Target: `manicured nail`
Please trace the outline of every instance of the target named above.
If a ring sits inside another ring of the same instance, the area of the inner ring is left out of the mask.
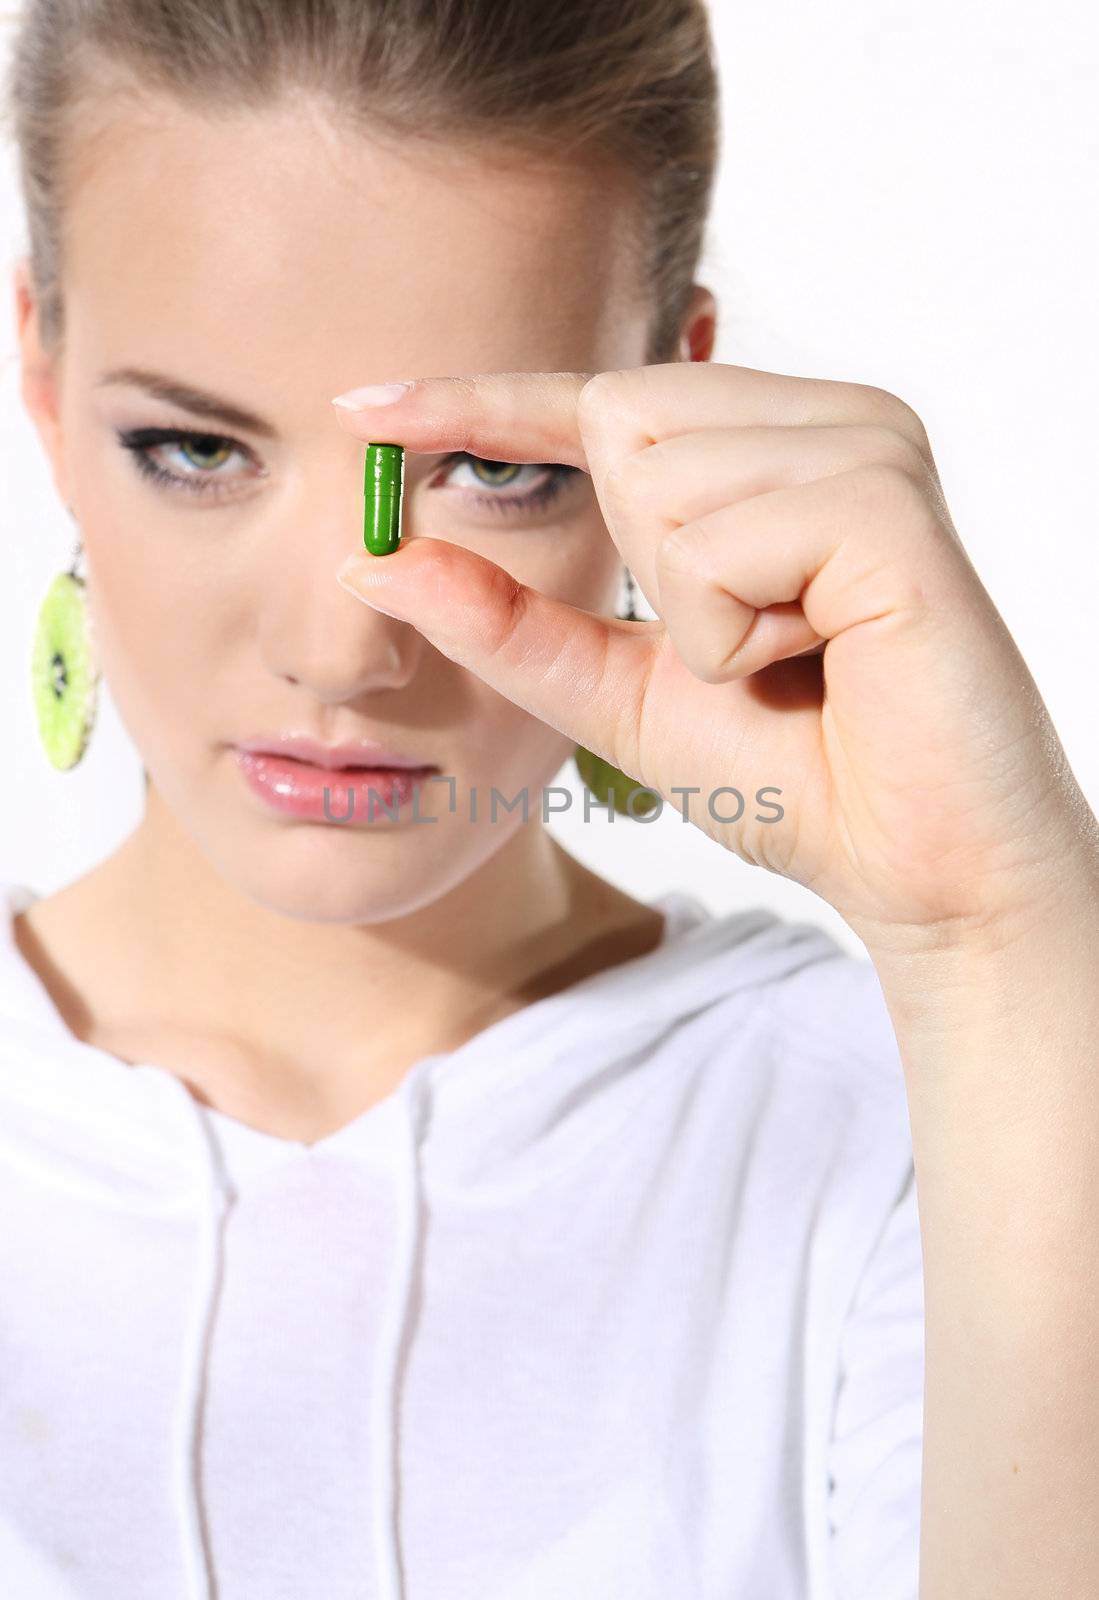
[[[333,397],[331,403],[350,410],[368,409],[392,404],[401,398],[412,386],[410,382],[362,386]]]

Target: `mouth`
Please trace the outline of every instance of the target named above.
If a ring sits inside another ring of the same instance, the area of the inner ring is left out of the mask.
[[[438,769],[435,763],[424,761],[413,755],[395,751],[372,740],[358,740],[327,744],[301,733],[281,733],[239,741],[235,747],[237,751],[249,755],[292,761],[308,766],[335,772],[364,772],[404,770],[418,772]]]
[[[391,765],[379,761],[324,764],[280,751],[236,747],[234,751],[236,762],[252,792],[276,810],[310,820],[343,823],[394,819],[415,798],[421,786],[440,770],[434,764],[412,765]]]
[[[429,765],[418,766],[391,764],[382,762],[360,763],[347,763],[339,765],[329,765],[311,761],[277,752],[246,752],[274,761],[284,761],[299,767],[334,775],[388,772],[395,773],[426,773],[437,769]]]

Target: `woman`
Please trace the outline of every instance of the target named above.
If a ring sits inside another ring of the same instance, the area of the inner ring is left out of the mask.
[[[117,853],[53,896],[12,881],[2,978],[3,1402],[0,1568],[19,1596],[447,1596],[944,1600],[1090,1589],[1096,1404],[1087,1370],[1098,1220],[1090,1182],[1099,840],[1035,687],[955,535],[920,420],[886,392],[711,365],[716,306],[694,279],[714,159],[715,91],[705,16],[690,0],[502,8],[485,0],[303,4],[55,0],[24,11],[10,85],[31,243],[15,284],[25,400],[81,535],[96,652],[148,772],[145,816]],[[644,904],[580,867],[544,830],[539,795],[577,742],[657,791],[724,849],[804,883],[840,910],[873,959],[857,962],[820,931],[752,908],[717,919],[685,895]],[[359,553],[364,442],[407,445],[406,543],[384,561]],[[627,569],[657,612],[651,624],[609,616]]]

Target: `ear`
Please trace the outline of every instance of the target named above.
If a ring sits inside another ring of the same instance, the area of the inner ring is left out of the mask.
[[[58,404],[59,378],[59,361],[42,345],[37,299],[27,258],[21,258],[14,264],[13,277],[17,341],[21,368],[20,392],[26,410],[37,429],[49,459],[55,483],[63,501],[68,502]]]
[[[716,335],[717,305],[715,297],[710,290],[699,284],[693,284],[692,290],[680,337],[679,358],[684,361],[708,361],[712,359]]]

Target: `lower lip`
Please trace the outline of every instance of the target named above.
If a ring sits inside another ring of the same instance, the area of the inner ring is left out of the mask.
[[[384,822],[399,807],[406,805],[424,782],[437,770],[433,767],[416,768],[338,769],[325,768],[287,757],[237,749],[236,759],[252,790],[276,810],[305,818],[337,823]]]

